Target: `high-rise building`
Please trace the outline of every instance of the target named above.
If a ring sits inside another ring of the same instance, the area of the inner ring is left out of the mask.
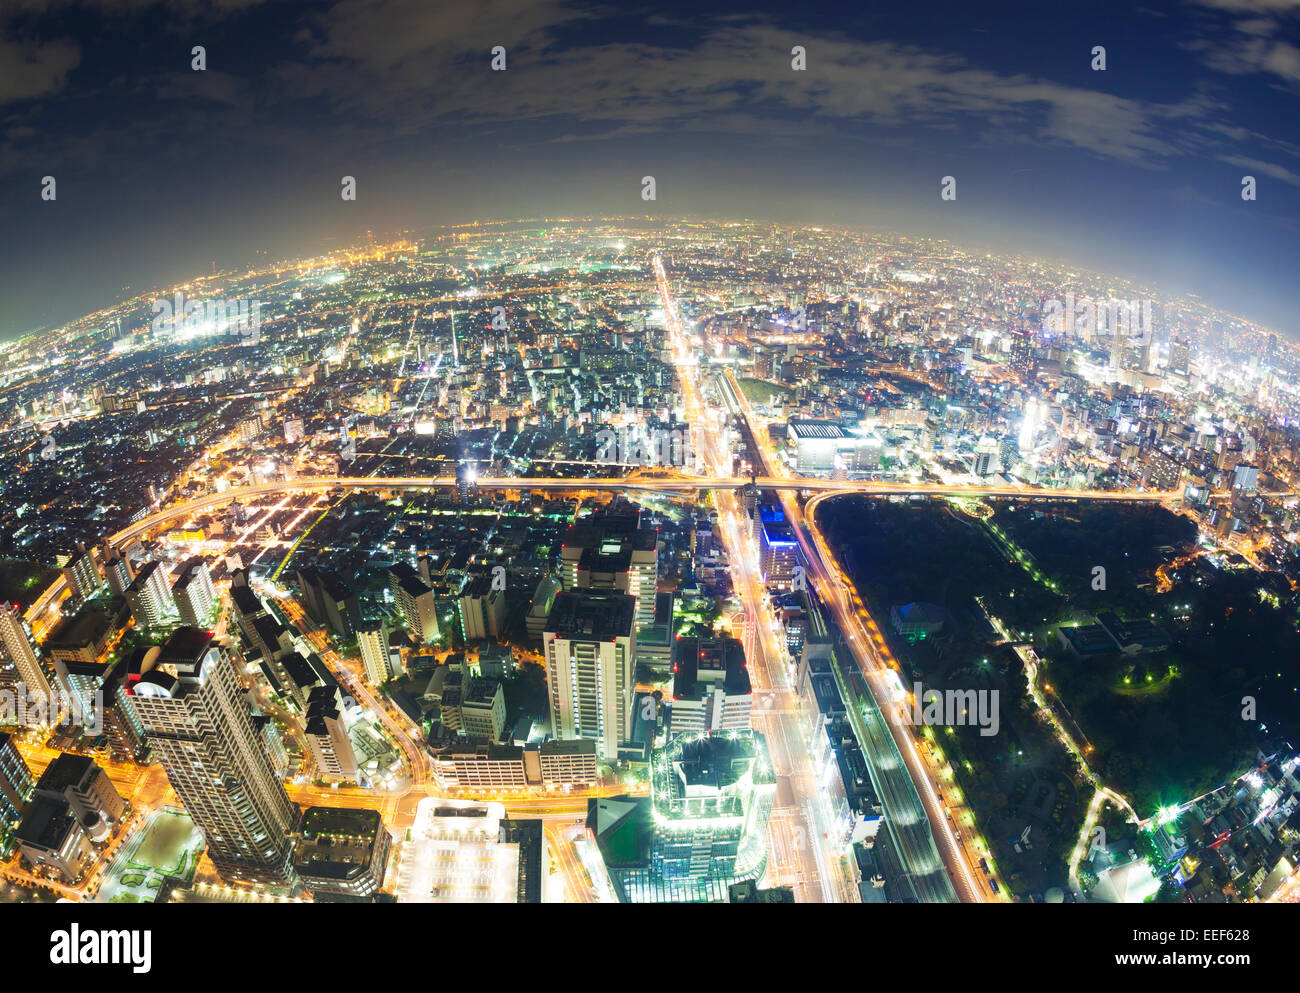
[[[172,588],[172,595],[183,625],[198,627],[205,626],[217,598],[207,563],[201,557],[195,557],[179,566],[179,577]]]
[[[350,809],[315,806],[304,811],[301,826],[296,835],[293,864],[304,886],[318,899],[364,900],[373,896],[382,888],[391,846],[391,837],[378,811],[369,809]]]
[[[624,593],[562,592],[556,597],[543,637],[547,671],[552,734],[559,740],[586,738],[596,741],[601,757],[609,762],[617,758],[619,748],[627,738],[635,683],[634,657],[636,600]]]
[[[305,712],[304,734],[315,763],[319,777],[329,782],[358,782],[358,763],[345,725],[343,710],[338,700],[339,690],[337,686],[321,685],[312,690]]]
[[[16,826],[35,791],[35,782],[30,771],[9,734],[0,731],[0,853],[4,852],[9,832]]]
[[[83,550],[77,552],[63,569],[63,574],[74,597],[84,600],[97,596],[102,590],[102,583],[92,550]]]
[[[497,639],[503,635],[505,622],[505,590],[494,588],[491,576],[479,576],[469,582],[461,591],[459,602],[464,638],[467,643],[490,638]]]
[[[799,561],[799,546],[790,523],[783,519],[777,520],[762,519],[759,530],[760,565],[767,586],[787,591],[792,588],[795,569]]]
[[[525,624],[529,638],[535,642],[541,639],[556,597],[563,587],[561,579],[551,574],[542,578],[536,587]]]
[[[282,885],[293,881],[291,833],[296,826],[299,812],[274,774],[265,747],[255,729],[233,663],[208,632],[183,626],[163,645],[158,664],[129,689],[155,758],[161,763],[182,804],[203,833],[211,860],[224,879]]]
[[[297,570],[298,583],[308,612],[317,622],[327,626],[340,638],[353,638],[361,625],[359,603],[356,593],[334,573],[310,567],[304,567]]]
[[[61,753],[46,768],[35,786],[38,794],[66,800],[92,840],[100,840],[107,837],[111,826],[120,820],[125,810],[125,803],[105,771],[87,756]]]
[[[4,657],[15,669],[19,679],[25,686],[29,695],[40,700],[49,701],[51,694],[51,687],[40,665],[23,624],[21,614],[9,603],[0,604],[0,647]]]
[[[670,734],[725,730],[744,730],[750,727],[752,692],[742,644],[733,638],[691,638],[677,639],[674,650]]]
[[[123,595],[130,586],[136,576],[128,559],[111,551],[105,557],[105,572],[108,584],[114,594]]]
[[[767,858],[767,821],[776,786],[764,736],[754,731],[732,731],[724,733],[672,738],[652,755],[651,796],[657,826],[652,855],[652,872],[672,890],[680,886],[684,894],[695,888],[698,898],[725,899],[726,888],[733,882],[762,877]]]
[[[426,644],[437,640],[439,631],[434,594],[431,588],[408,563],[398,562],[390,568],[389,575],[398,611],[409,633],[418,641]]]
[[[565,590],[612,590],[628,594],[636,599],[636,627],[646,626],[653,622],[657,581],[657,529],[641,528],[636,514],[621,510],[605,512],[569,529],[562,548],[561,578]]]
[[[125,597],[137,625],[146,628],[157,626],[176,613],[176,607],[171,595],[171,588],[165,567],[157,561],[150,561],[141,569],[125,592]]]
[[[675,736],[651,754],[651,795],[647,797],[609,797],[589,800],[587,826],[603,859],[609,879],[622,902],[725,902],[732,884],[762,878],[767,864],[767,823],[775,791],[775,781],[764,736],[751,730]]]
[[[398,663],[396,669],[393,665],[391,650],[390,632],[387,622],[383,621],[378,626],[364,627],[358,632],[358,640],[361,657],[365,668],[367,681],[374,686],[379,686],[395,676],[400,669],[400,651],[398,655]]]
[[[475,742],[494,743],[501,739],[505,723],[505,705],[502,684],[497,680],[471,678],[445,690],[440,702],[441,723],[449,730],[459,732]]]

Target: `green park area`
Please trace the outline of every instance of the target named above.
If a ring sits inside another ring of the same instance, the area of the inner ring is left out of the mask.
[[[742,392],[751,404],[768,404],[774,394],[779,402],[794,393],[793,389],[769,381],[745,378],[737,381]]]
[[[920,680],[927,690],[998,690],[1001,722],[998,734],[983,737],[976,726],[934,728],[927,734],[941,752],[1013,892],[1032,892],[1063,884],[1065,865],[1092,792],[1078,761],[1058,738],[1048,717],[1032,700],[1019,647],[1041,659],[1039,686],[1048,705],[1084,748],[1094,771],[1144,815],[1217,786],[1243,771],[1253,758],[1259,721],[1296,723],[1293,689],[1300,677],[1300,644],[1293,596],[1283,577],[1250,572],[1222,572],[1197,552],[1195,522],[1161,508],[1143,505],[994,502],[980,513],[950,502],[843,499],[823,504],[818,517],[835,553],[879,620],[908,685]],[[943,618],[942,629],[904,639],[889,626],[890,607],[916,602],[935,605]],[[1101,634],[1083,655],[1071,650],[1059,629],[1096,631],[1099,615],[1122,633],[1118,641]],[[1243,697],[1256,700],[1258,721],[1243,720]],[[1031,849],[1015,852],[1014,845],[1028,827]]]
[[[202,835],[185,813],[166,810],[153,814],[125,845],[111,866],[97,897],[97,903],[150,903],[155,901],[168,879],[185,886],[192,879],[203,849]]]

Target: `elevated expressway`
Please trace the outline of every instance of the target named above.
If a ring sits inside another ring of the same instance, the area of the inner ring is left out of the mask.
[[[759,488],[815,494],[860,494],[876,496],[933,496],[965,495],[974,497],[1061,500],[1104,500],[1126,502],[1158,502],[1181,499],[1182,491],[1155,491],[1143,492],[1055,489],[1008,486],[971,486],[928,483],[905,483],[874,481],[850,481],[766,476],[746,477],[689,476],[673,472],[659,476],[651,474],[622,477],[572,478],[479,477],[474,485],[480,490],[497,491],[539,490],[548,491],[596,490],[680,494],[685,498],[704,490],[738,490],[751,485]],[[155,511],[109,536],[107,542],[117,548],[166,525],[230,503],[265,496],[328,491],[414,491],[456,488],[458,481],[454,476],[420,477],[315,477],[253,484],[206,495]],[[30,624],[60,601],[68,586],[61,576],[24,613]]]

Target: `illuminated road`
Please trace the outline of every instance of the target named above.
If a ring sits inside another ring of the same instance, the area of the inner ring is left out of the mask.
[[[762,489],[816,493],[855,493],[872,496],[964,496],[991,498],[1141,502],[1181,501],[1182,490],[1138,492],[1039,488],[1011,486],[972,486],[958,484],[836,480],[782,476],[735,477],[723,476],[690,476],[673,472],[658,478],[603,477],[586,479],[503,477],[482,477],[477,480],[479,490],[620,491],[691,495],[703,490],[734,491],[754,483]],[[395,491],[455,488],[456,477],[364,477],[302,477],[289,481],[278,480],[232,488],[164,508],[112,534],[105,540],[116,549],[154,530],[214,508],[260,496],[318,492],[339,489],[347,491]],[[61,576],[37,598],[23,615],[31,626],[49,622],[44,616],[67,592],[66,580]],[[1297,496],[1289,492],[1269,495],[1278,498]]]
[[[741,601],[747,629],[746,649],[753,690],[752,727],[764,734],[777,777],[787,779],[795,806],[774,807],[770,823],[768,885],[792,885],[798,902],[854,902],[859,896],[827,827],[820,822],[819,792],[798,715],[798,700],[791,683],[787,651],[778,641],[775,622],[766,604],[766,592],[753,542],[739,529],[743,516],[732,487],[713,490],[722,538],[732,571],[732,585]],[[663,301],[682,393],[686,422],[692,425],[692,440],[697,460],[720,475],[730,471],[730,453],[718,444],[722,436],[720,411],[707,409],[700,396],[696,377],[699,366],[686,342],[659,258],[654,264],[660,294]]]
[[[987,897],[972,868],[977,859],[970,858],[948,820],[939,788],[935,784],[922,759],[909,729],[888,718],[878,701],[890,701],[881,662],[872,658],[872,650],[885,647],[875,623],[859,600],[854,608],[847,595],[851,585],[834,564],[813,524],[806,522],[796,501],[782,493],[783,507],[800,543],[807,572],[812,610],[810,616],[816,634],[823,637],[830,635],[822,610],[831,612],[867,691],[865,697],[840,666],[839,650],[835,650],[833,670],[845,703],[848,718],[865,756],[874,791],[884,807],[884,823],[906,880],[918,902],[979,902]],[[756,470],[765,470],[777,461],[765,449],[761,435],[753,428],[755,421],[742,392],[732,376],[720,377],[728,407],[746,422]],[[828,490],[813,496],[806,511],[806,521],[812,522],[817,501],[838,494]],[[868,638],[867,625],[874,629],[875,639]]]

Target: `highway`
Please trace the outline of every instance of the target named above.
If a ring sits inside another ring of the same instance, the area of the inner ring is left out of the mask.
[[[732,476],[690,476],[672,472],[662,478],[610,477],[576,479],[505,477],[480,477],[476,488],[491,491],[534,490],[578,492],[587,490],[693,494],[703,491],[735,491],[751,485],[783,492],[858,494],[881,497],[898,496],[939,497],[958,495],[988,498],[1138,502],[1181,501],[1182,491],[1117,491],[1062,489],[1010,486],[974,486],[958,484],[838,480],[783,476],[736,477]],[[457,484],[455,477],[314,477],[271,481],[232,488],[161,509],[110,535],[106,541],[116,549],[154,530],[238,500],[245,501],[261,496],[341,490],[391,491],[454,488]],[[30,625],[34,625],[66,594],[66,580],[60,575],[23,614]],[[1269,495],[1280,498],[1299,495],[1291,492]]]
[[[765,736],[776,775],[787,781],[795,806],[774,807],[770,823],[768,885],[791,885],[799,902],[857,902],[857,889],[823,815],[824,811],[799,717],[798,698],[793,688],[787,650],[779,643],[774,619],[766,604],[766,591],[753,541],[741,527],[743,516],[733,487],[713,490],[719,517],[719,527],[732,572],[733,587],[741,601],[747,631],[746,648],[755,705],[751,713],[751,725]],[[691,424],[697,459],[721,476],[730,471],[731,452],[718,444],[722,436],[721,411],[706,408],[696,382],[699,366],[685,338],[660,260],[656,257],[654,265],[660,295],[663,300],[687,423]]]
[[[781,493],[783,508],[800,543],[805,565],[815,634],[829,638],[832,628],[839,630],[860,679],[842,668],[841,648],[833,650],[833,669],[854,733],[865,756],[874,791],[884,809],[884,824],[906,883],[917,902],[980,902],[988,897],[972,867],[979,861],[964,849],[947,817],[942,795],[919,752],[910,730],[890,718],[879,702],[891,700],[888,671],[898,663],[880,658],[886,643],[861,601],[850,602],[851,583],[837,567],[814,524],[816,502],[842,493],[827,489],[813,496],[805,513],[789,493]],[[728,406],[744,421],[756,468],[767,472],[776,461],[755,429],[753,413],[733,377],[729,374],[719,378]],[[828,624],[822,612],[830,613],[835,624]],[[875,637],[868,637],[869,624]]]

